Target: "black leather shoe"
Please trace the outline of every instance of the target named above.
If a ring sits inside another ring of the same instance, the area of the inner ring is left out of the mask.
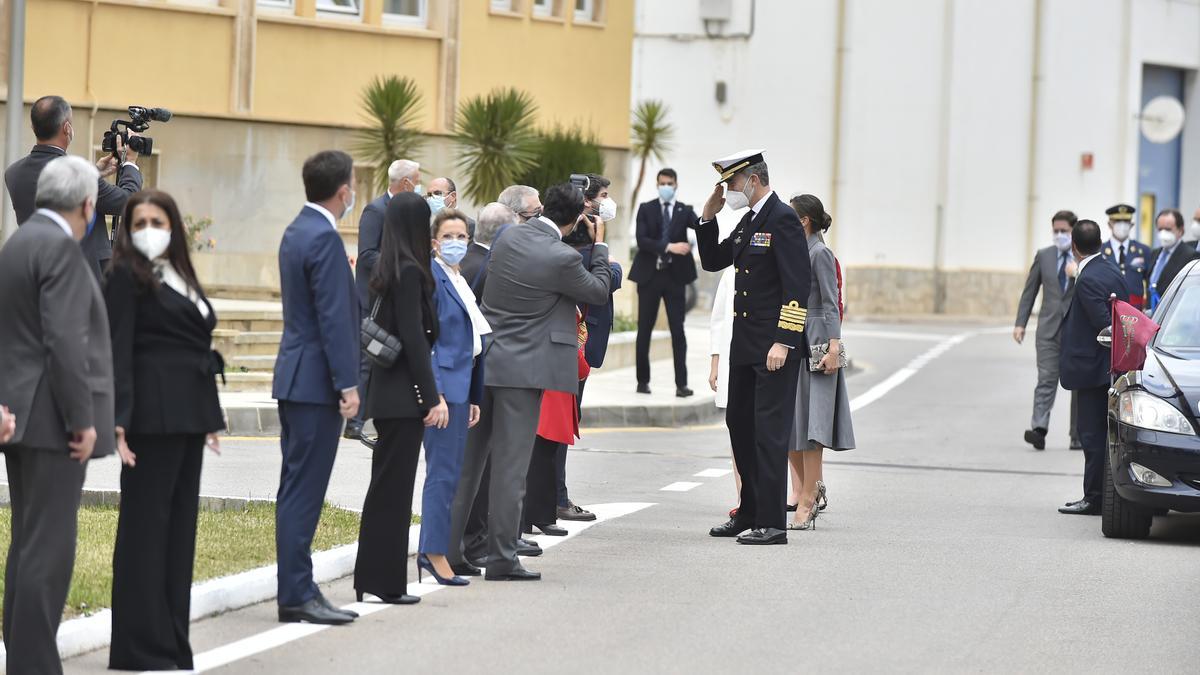
[[[454,574],[461,576],[481,576],[481,568],[467,562],[459,564],[451,564],[451,568]]]
[[[788,544],[786,531],[774,528],[757,528],[738,537],[737,540],[738,544],[757,545]]]
[[[1037,450],[1045,450],[1045,440],[1046,434],[1045,430],[1039,429],[1033,429],[1024,431],[1024,440],[1031,445]]]
[[[1086,499],[1084,499],[1072,505],[1066,506],[1058,509],[1059,513],[1077,515],[1099,515],[1101,512],[1101,507],[1099,502],[1094,503]]]
[[[536,557],[542,555],[543,551],[535,542],[527,542],[524,540],[520,540],[517,549],[517,555],[524,557]]]
[[[710,530],[710,536],[717,537],[736,537],[747,530],[749,530],[751,526],[747,523],[736,518],[732,518],[722,525],[714,527]]]
[[[344,429],[343,438],[351,440],[362,440],[362,425],[359,425],[348,422]]]
[[[379,599],[382,603],[400,605],[412,605],[420,602],[420,597],[406,594],[383,594],[366,591],[356,590],[356,597],[358,602],[363,602],[364,595],[367,594],[374,596]]]
[[[650,388],[649,388],[648,384],[644,384],[638,383],[636,391],[640,394],[650,394],[651,392]]]
[[[685,398],[690,397],[694,395],[694,391],[687,387],[677,387],[676,396],[679,398]]]
[[[561,537],[567,535],[568,531],[564,528],[552,523],[541,525],[539,524],[534,526],[543,534],[549,536]]]
[[[469,557],[465,558],[466,563],[472,566],[479,568],[485,568],[487,565],[487,560],[486,556],[478,558],[473,558]]]
[[[484,576],[485,580],[494,581],[536,581],[541,579],[541,574],[518,566],[512,570],[502,573],[493,573],[489,571]]]
[[[358,440],[365,446],[368,448],[373,449],[376,447],[377,441],[377,437],[373,437],[363,434]]]
[[[279,606],[278,611],[278,618],[280,622],[290,623],[303,622],[327,625],[340,625],[352,622],[354,618],[344,613],[332,610],[321,602],[319,598],[315,597],[304,604],[297,606]]]
[[[1071,439],[1069,447],[1072,450],[1082,450],[1083,448],[1081,443],[1079,439]]]
[[[323,594],[318,593],[317,598],[323,605],[332,611],[348,615],[350,618],[355,619],[359,617],[358,613],[351,610],[343,609],[333,605]]]

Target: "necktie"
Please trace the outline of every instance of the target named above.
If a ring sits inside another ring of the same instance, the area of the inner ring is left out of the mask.
[[[671,259],[665,255],[665,247],[670,244],[670,236],[671,216],[669,203],[664,203],[662,206],[662,239],[664,251],[663,259],[668,261]]]
[[[1067,255],[1066,253],[1060,253],[1060,260],[1058,268],[1058,280],[1061,287],[1064,292],[1067,290],[1068,282],[1068,278],[1066,273]]]
[[[1156,287],[1160,278],[1166,263],[1171,255],[1165,250],[1161,250],[1157,260],[1150,280],[1152,287]]]
[[[1126,243],[1122,243],[1120,249],[1120,258],[1118,262],[1119,264],[1124,265],[1126,262]]]
[[[745,230],[753,219],[755,213],[751,210],[746,213],[735,229],[733,235],[733,242],[735,246],[741,244]]]

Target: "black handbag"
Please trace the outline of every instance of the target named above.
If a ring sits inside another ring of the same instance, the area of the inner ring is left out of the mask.
[[[381,298],[377,298],[375,302],[370,315],[362,320],[360,335],[361,348],[372,363],[383,368],[389,368],[393,366],[402,352],[403,348],[399,339],[380,326],[375,319],[381,303]]]

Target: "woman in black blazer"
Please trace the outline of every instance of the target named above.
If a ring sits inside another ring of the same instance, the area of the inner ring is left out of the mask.
[[[414,193],[399,193],[387,205],[379,259],[371,280],[371,307],[379,307],[375,317],[379,326],[402,341],[402,354],[389,369],[372,364],[366,395],[366,417],[374,420],[379,436],[373,452],[371,479],[362,512],[354,585],[359,601],[366,592],[390,604],[415,604],[420,598],[407,594],[408,538],[417,465],[425,426],[447,427],[449,420],[448,405],[440,399],[432,368],[431,349],[437,338],[438,327],[432,299],[434,284],[431,271],[430,209],[424,198]]]
[[[190,602],[202,455],[205,445],[218,452],[217,432],[225,428],[214,376],[223,374],[223,360],[210,346],[217,317],[198,284],[189,256],[187,238],[176,202],[165,192],[149,190],[133,194],[126,204],[104,287],[112,340],[115,384],[115,418],[121,462],[121,503],[113,563],[112,632],[109,668],[135,670],[192,669],[193,662],[189,639]]]

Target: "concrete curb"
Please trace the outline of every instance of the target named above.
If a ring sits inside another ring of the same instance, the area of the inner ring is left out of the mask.
[[[276,566],[272,564],[228,576],[211,579],[192,586],[190,620],[195,621],[269,600],[277,596]],[[60,658],[66,659],[110,646],[112,611],[106,608],[91,615],[65,621],[59,627],[57,641]],[[345,577],[353,573],[358,546],[357,542],[313,554],[313,575],[316,583],[321,584]],[[217,510],[240,508],[251,502],[272,502],[272,500],[250,500],[227,497],[201,497],[202,508]],[[99,490],[84,490],[84,505],[111,504],[119,502],[119,491]],[[409,535],[409,556],[416,555],[419,539],[419,525],[411,525]],[[0,664],[4,662],[6,653],[4,645],[0,642]],[[9,493],[5,484],[1,496],[6,500]],[[0,673],[7,671],[0,665]]]

